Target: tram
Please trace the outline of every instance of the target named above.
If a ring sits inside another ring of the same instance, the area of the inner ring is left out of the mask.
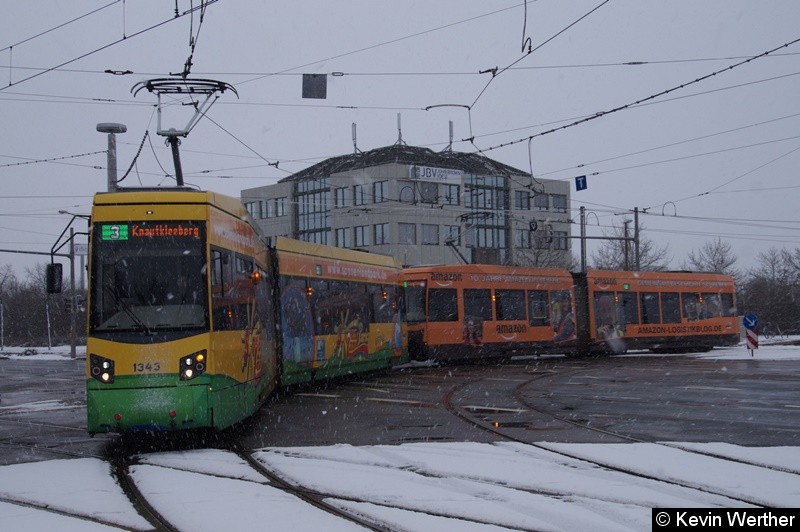
[[[561,352],[574,346],[576,335],[574,316],[575,305],[572,276],[567,270],[522,268],[488,265],[469,264],[446,266],[415,267],[403,269],[402,277],[405,290],[409,348],[411,359],[464,360],[550,352]]]
[[[740,340],[739,321],[736,310],[734,281],[729,275],[695,272],[645,272],[592,270],[584,274],[575,274],[576,288],[581,304],[578,314],[579,344],[583,351],[621,353],[631,349],[647,349],[654,352],[700,352],[710,350],[714,347],[736,345]]]
[[[223,429],[252,415],[278,386],[388,367],[408,360],[406,332],[400,317],[399,264],[390,258],[280,238],[264,240],[239,200],[219,194],[178,187],[174,189],[134,189],[95,194],[90,224],[86,386],[88,433],[186,430],[200,428]]]
[[[734,283],[730,275],[690,272],[643,272],[591,270],[585,273],[572,273],[566,270],[484,265],[454,265],[406,268],[403,272],[407,314],[410,358],[457,361],[549,353],[561,353],[569,355],[620,354],[632,349],[643,349],[655,352],[701,352],[720,346],[736,345],[739,341],[739,323],[736,312]]]

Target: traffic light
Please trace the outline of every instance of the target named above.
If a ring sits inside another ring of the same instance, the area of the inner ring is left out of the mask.
[[[62,264],[58,263],[51,263],[46,266],[46,285],[47,293],[52,294],[62,293]]]

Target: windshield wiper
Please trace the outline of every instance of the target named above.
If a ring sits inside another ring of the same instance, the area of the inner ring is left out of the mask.
[[[104,288],[113,298],[116,309],[121,310],[130,318],[132,322],[148,335],[152,335],[153,334],[151,330],[147,325],[130,307],[117,293],[113,285],[108,284],[104,284]]]

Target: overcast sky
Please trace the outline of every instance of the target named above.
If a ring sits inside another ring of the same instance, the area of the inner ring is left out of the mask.
[[[200,26],[200,11],[185,14],[197,1],[175,1],[38,1],[1,3],[0,17],[0,248],[48,252],[70,218],[58,210],[88,215],[94,192],[106,190],[106,135],[95,131],[99,122],[125,123],[128,132],[117,136],[119,175],[129,170],[147,131],[149,135],[124,186],[170,186],[174,167],[163,137],[157,136],[156,97],[146,90],[131,93],[138,82],[182,72],[191,53],[189,77],[222,80],[239,92],[225,91],[180,146],[186,183],[236,196],[244,189],[270,184],[323,159],[354,152],[351,124],[357,123],[357,148],[364,151],[398,142],[441,150],[449,145],[448,121],[453,121],[453,150],[483,154],[542,178],[571,182],[573,219],[586,206],[591,237],[621,225],[627,212],[638,206],[645,237],[668,250],[676,269],[692,250],[719,237],[732,245],[740,268],[753,267],[757,254],[772,248],[800,248],[800,218],[797,208],[800,147],[800,3],[795,0],[670,0],[556,0],[483,2],[476,0],[326,2],[322,0],[218,1],[207,6]],[[302,73],[328,74],[327,100],[302,99]],[[1,253],[0,264],[12,264],[22,278],[26,267],[49,260],[43,256]],[[172,105],[162,116],[162,128],[184,128],[192,108]],[[574,177],[588,175],[588,189],[575,192]]]

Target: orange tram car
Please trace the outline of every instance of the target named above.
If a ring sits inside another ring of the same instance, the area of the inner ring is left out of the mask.
[[[592,270],[578,274],[563,270],[468,264],[407,268],[402,273],[408,329],[409,355],[416,360],[465,360],[561,352],[568,355],[614,354],[643,349],[658,352],[680,352],[707,351],[716,346],[736,345],[739,341],[739,321],[736,313],[734,283],[729,275],[687,272],[643,272]]]

